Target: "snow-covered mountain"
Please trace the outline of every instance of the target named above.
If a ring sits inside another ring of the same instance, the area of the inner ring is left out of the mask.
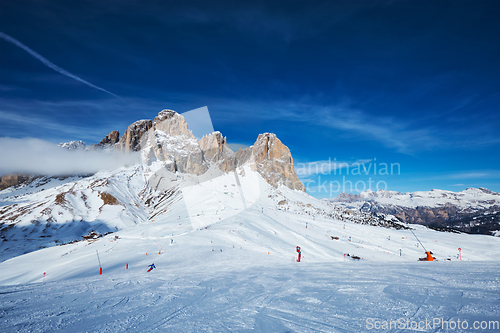
[[[500,234],[500,194],[484,188],[469,188],[460,192],[445,191],[443,190],[421,191],[409,193],[401,193],[393,191],[380,191],[374,192],[369,190],[356,195],[344,193],[329,202],[341,203],[345,206],[367,212],[390,214],[395,216],[405,222],[422,224],[439,229],[449,228],[465,232],[487,234]]]
[[[474,209],[495,209],[498,195],[483,189],[466,191],[458,195],[443,191],[420,192],[406,195],[389,192],[366,192],[354,197],[344,196],[333,202],[321,201],[307,195],[293,168],[293,159],[289,150],[273,133],[260,134],[253,146],[233,152],[220,132],[211,133],[198,140],[193,135],[183,117],[173,110],[163,110],[152,120],[142,120],[131,124],[120,139],[117,131],[113,131],[96,146],[103,150],[139,151],[143,159],[140,164],[95,174],[66,177],[28,177],[19,185],[9,187],[0,192],[0,256],[4,260],[41,249],[81,241],[84,237],[91,238],[112,233],[141,233],[144,238],[171,235],[183,235],[222,224],[232,229],[238,239],[245,238],[253,248],[273,248],[273,252],[285,255],[298,240],[309,245],[315,259],[337,256],[343,251],[329,243],[334,240],[348,241],[356,235],[346,236],[341,230],[333,231],[341,224],[355,224],[369,228],[357,230],[358,234],[371,234],[370,227],[382,227],[407,233],[408,226],[401,222],[400,210],[375,210],[370,208],[393,202],[405,203],[406,207],[418,210],[424,204],[437,209],[448,208],[450,203],[461,202],[463,211]],[[315,243],[318,236],[329,241],[326,248],[318,247]],[[68,149],[86,149],[81,143],[75,143],[61,146]],[[312,237],[314,227],[321,224],[320,233]],[[362,258],[370,255],[358,249],[356,256]],[[387,252],[393,256],[402,245],[398,244],[396,249]],[[249,240],[254,233],[265,237]],[[368,237],[359,239],[361,243],[370,241]],[[443,256],[452,257],[448,249]]]
[[[290,151],[273,133],[260,134],[253,146],[233,152],[220,132],[214,132],[198,140],[193,135],[183,117],[172,110],[162,110],[153,121],[142,120],[131,124],[120,140],[118,131],[113,131],[97,145],[86,146],[81,140],[59,145],[67,149],[91,150],[95,149],[129,151],[140,151],[142,158],[141,164],[109,172],[99,172],[93,175],[62,177],[40,177],[35,176],[17,177],[13,183],[7,183],[7,188],[0,192],[0,248],[2,260],[42,248],[69,243],[80,239],[92,231],[102,234],[122,230],[151,221],[159,222],[164,221],[179,230],[185,231],[193,229],[192,221],[200,220],[200,226],[212,223],[198,216],[209,212],[216,213],[219,221],[247,209],[262,194],[270,193],[281,201],[285,197],[276,195],[279,188],[287,188],[293,191],[304,191],[304,186],[296,176]],[[298,211],[339,218],[345,219],[340,210],[317,201],[316,205]],[[200,210],[201,204],[194,188],[203,188],[212,183],[214,187],[202,194],[217,203]],[[394,223],[383,217],[374,217],[369,214],[360,213],[351,219],[365,223]],[[265,204],[276,207],[277,199]],[[249,181],[254,183],[244,188]]]
[[[88,147],[87,146],[82,140],[77,140],[79,141],[73,141],[57,144],[61,147],[70,150],[84,150]]]

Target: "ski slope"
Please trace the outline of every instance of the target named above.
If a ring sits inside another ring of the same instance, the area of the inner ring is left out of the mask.
[[[498,286],[499,263],[463,262],[396,262],[277,263],[265,258],[256,265],[249,265],[230,253],[224,259],[205,262],[196,267],[189,266],[171,267],[166,260],[154,260],[158,268],[149,273],[140,265],[112,272],[105,271],[103,275],[33,284],[0,287],[0,329],[4,332],[46,332],[50,331],[93,332],[150,332],[154,331],[169,332],[370,332],[375,322],[394,321],[392,332],[407,330],[393,328],[397,325],[425,325],[426,320],[433,324],[421,332],[463,332],[468,330],[446,330],[443,321],[449,325],[467,322],[468,327],[498,324],[500,290]],[[485,329],[480,332],[494,332],[499,330]]]
[[[500,307],[499,277],[500,237],[437,232],[421,226],[411,226],[425,248],[433,253],[438,262],[418,262],[425,252],[409,230],[398,230],[351,222],[348,212],[342,212],[343,221],[318,212],[334,212],[338,207],[284,187],[274,188],[248,166],[237,170],[237,174],[211,172],[202,179],[180,174],[151,172],[146,179],[148,186],[141,189],[140,172],[135,168],[120,171],[117,175],[107,175],[109,181],[98,191],[105,191],[126,204],[117,210],[98,201],[92,205],[104,226],[108,220],[117,231],[100,238],[45,248],[14,257],[0,263],[0,331],[5,332],[86,331],[99,332],[109,331],[234,332],[366,332],[366,319],[387,320],[408,319],[412,321],[439,318],[446,320],[488,321],[497,320]],[[59,185],[78,191],[87,189],[81,183],[85,179]],[[302,247],[303,262],[296,262],[295,246]],[[155,263],[157,269],[146,274],[147,265]],[[127,223],[118,224],[120,217],[126,217]],[[43,191],[58,191],[56,185]],[[441,332],[441,327],[426,331]],[[100,264],[104,275],[98,275]]]
[[[228,173],[197,183],[184,180],[178,185],[180,198],[156,202],[150,209],[150,217],[128,223],[120,230],[93,241],[82,241],[59,246],[54,246],[18,256],[0,263],[0,284],[38,283],[41,272],[47,272],[47,281],[94,275],[98,264],[96,252],[100,254],[101,263],[106,272],[120,271],[127,263],[133,266],[143,266],[154,260],[165,260],[170,267],[189,265],[194,267],[206,261],[213,261],[230,254],[246,262],[257,264],[265,258],[277,263],[292,262],[296,259],[295,246],[301,246],[304,260],[309,263],[332,262],[342,262],[355,255],[365,261],[394,262],[413,262],[424,256],[424,250],[409,230],[397,230],[333,219],[328,216],[309,214],[309,210],[316,212],[323,208],[326,212],[332,207],[301,192],[282,187],[275,189],[270,186],[257,174],[248,169],[237,187],[234,174]],[[500,256],[500,237],[437,232],[414,224],[414,232],[425,248],[441,261],[457,261],[460,247],[463,261],[497,261]],[[151,196],[155,197],[164,190],[158,186]],[[122,207],[123,212],[119,216],[131,217]],[[115,223],[118,217],[112,215],[111,222]],[[164,188],[171,189],[171,184],[164,184]],[[285,198],[286,204],[278,205]],[[117,193],[110,190],[117,197],[121,197]]]

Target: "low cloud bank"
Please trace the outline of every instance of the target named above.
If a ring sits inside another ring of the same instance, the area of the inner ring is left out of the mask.
[[[23,174],[49,175],[51,176],[95,173],[99,171],[112,170],[122,167],[140,163],[141,158],[139,153],[124,153],[116,151],[112,152],[98,151],[68,150],[47,141],[33,138],[25,138],[21,139],[4,137],[0,139],[0,175],[16,173]]]

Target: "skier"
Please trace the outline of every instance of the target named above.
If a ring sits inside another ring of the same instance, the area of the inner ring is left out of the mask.
[[[153,262],[150,266],[149,264],[149,269],[146,271],[148,272],[152,271],[155,267],[156,268]]]

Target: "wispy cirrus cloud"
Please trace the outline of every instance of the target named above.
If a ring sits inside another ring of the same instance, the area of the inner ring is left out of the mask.
[[[285,101],[271,102],[258,102],[243,104],[236,101],[226,101],[225,105],[215,106],[211,109],[227,110],[227,116],[226,121],[236,121],[232,113],[234,109],[248,110],[247,116],[257,117],[261,119],[274,121],[281,120],[306,124],[312,126],[318,126],[337,130],[345,137],[378,142],[401,153],[410,154],[416,151],[431,149],[446,145],[446,141],[439,135],[439,131],[431,126],[415,128],[411,123],[392,117],[377,116],[341,104],[328,106],[303,102],[294,103]],[[242,117],[240,112],[237,117]]]
[[[113,98],[101,100],[69,100],[53,101],[31,100],[0,98],[0,132],[2,136],[21,137],[27,135],[34,136],[54,142],[77,140],[83,140],[89,143],[96,143],[112,130],[118,130],[122,132],[128,125],[141,118],[150,118],[167,106],[160,102],[141,99],[127,99],[126,103],[122,103]]]
[[[473,126],[466,122],[455,126],[447,127],[442,123],[430,121],[425,121],[426,116],[409,118],[392,116],[383,116],[376,112],[371,112],[352,107],[347,103],[327,104],[319,95],[317,104],[310,95],[293,101],[253,101],[244,103],[233,100],[223,100],[214,102],[210,109],[220,111],[224,116],[223,122],[235,122],[245,117],[249,117],[272,121],[284,121],[304,124],[313,127],[323,127],[338,131],[340,137],[361,141],[378,142],[383,146],[404,154],[413,155],[418,152],[429,150],[452,149],[474,149],[478,147],[486,147],[500,143],[500,138],[494,128],[495,124],[485,123]],[[235,114],[234,110],[246,111]],[[365,108],[370,109],[369,104]]]
[[[89,137],[89,131],[86,127],[74,126],[57,122],[52,119],[34,114],[25,114],[23,115],[13,112],[4,111],[0,110],[0,119],[4,124],[3,126],[8,123],[17,127],[23,126],[25,130],[29,131],[30,127],[35,127],[46,130],[56,132],[59,134],[63,133],[72,135],[73,136],[79,136],[85,139]],[[26,134],[16,129],[15,132],[22,134]]]
[[[341,107],[331,107],[321,109],[317,114],[317,119],[323,119],[325,126],[343,131],[352,133],[359,136],[377,141],[402,153],[410,153],[418,149],[425,149],[432,148],[442,143],[440,138],[436,137],[434,131],[430,128],[422,128],[418,129],[412,128],[410,124],[405,124],[402,120],[397,120],[392,117],[373,116],[359,110]]]

